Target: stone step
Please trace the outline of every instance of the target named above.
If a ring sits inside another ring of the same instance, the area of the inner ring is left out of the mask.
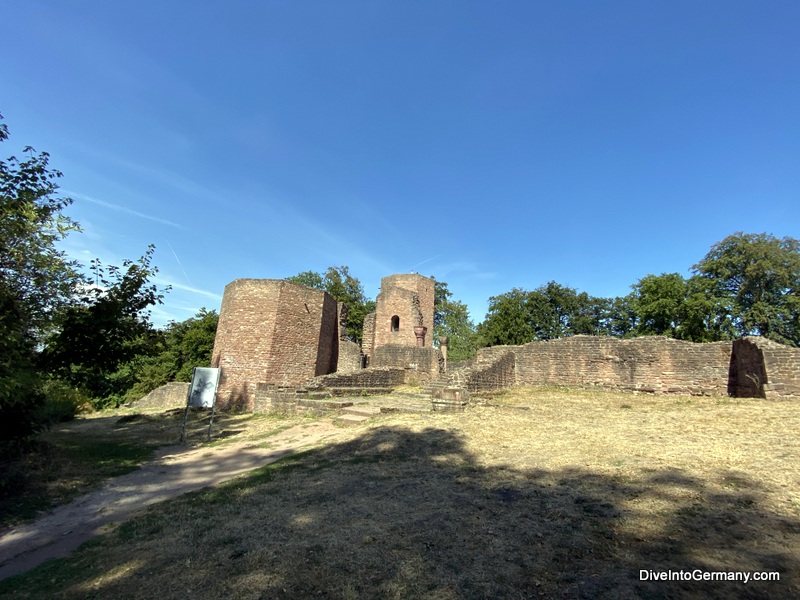
[[[353,402],[349,401],[341,401],[326,399],[297,399],[297,406],[308,408],[315,408],[330,411],[339,410],[353,405]]]
[[[336,424],[343,426],[355,426],[360,425],[367,421],[372,417],[354,414],[341,414],[332,421]]]
[[[333,396],[348,396],[350,397],[364,395],[375,395],[388,394],[392,392],[394,388],[388,387],[329,387],[323,390]]]
[[[396,405],[387,405],[380,407],[380,411],[385,414],[400,413],[406,413],[423,414],[432,412],[432,406],[425,407],[416,405],[408,405],[398,404]]]
[[[356,415],[360,416],[371,417],[381,414],[381,410],[379,407],[363,404],[346,407],[342,409],[342,414]]]

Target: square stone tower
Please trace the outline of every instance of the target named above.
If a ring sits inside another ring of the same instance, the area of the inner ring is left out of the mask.
[[[367,358],[368,366],[406,366],[419,362],[408,348],[418,348],[418,334],[414,329],[421,327],[426,328],[422,347],[427,350],[419,352],[420,356],[436,352],[433,348],[434,280],[417,274],[397,274],[382,278],[380,291],[376,300],[376,311],[365,318],[362,352]],[[427,357],[423,362],[428,363]]]

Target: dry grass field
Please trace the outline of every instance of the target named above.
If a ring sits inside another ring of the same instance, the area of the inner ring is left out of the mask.
[[[29,573],[0,583],[0,596],[26,598],[561,598],[800,598],[800,403],[739,399],[640,396],[558,389],[519,389],[492,397],[459,415],[389,415],[343,432],[337,442],[288,458],[216,488],[191,494],[147,510],[110,533],[86,544],[69,558],[47,563]],[[758,582],[692,581],[640,581],[641,570],[705,573],[776,572],[781,581]],[[269,445],[269,433],[298,419],[254,418],[237,422],[238,438]]]

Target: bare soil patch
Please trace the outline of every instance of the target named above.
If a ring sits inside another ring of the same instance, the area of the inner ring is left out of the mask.
[[[228,483],[149,508],[114,531],[84,545],[70,557],[45,564],[31,573],[0,583],[0,593],[19,598],[185,598],[531,598],[800,598],[800,440],[800,407],[797,403],[705,398],[652,397],[547,389],[512,391],[457,415],[395,415],[378,418],[359,428],[344,430],[322,448],[297,454]],[[684,572],[777,572],[781,581],[760,582],[690,581],[640,581],[640,570]]]

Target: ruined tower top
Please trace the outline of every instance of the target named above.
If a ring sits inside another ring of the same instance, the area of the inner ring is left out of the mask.
[[[363,350],[366,355],[372,355],[375,349],[388,345],[417,346],[417,338],[414,327],[423,327],[427,329],[424,343],[424,347],[432,348],[434,303],[434,280],[417,274],[396,274],[382,278],[380,291],[376,300],[376,311],[367,317],[365,325]]]

